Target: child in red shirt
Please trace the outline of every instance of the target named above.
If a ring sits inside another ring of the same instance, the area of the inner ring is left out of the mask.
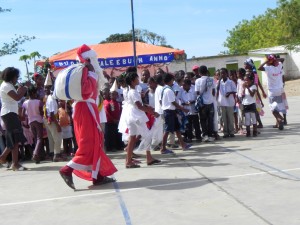
[[[122,134],[118,132],[118,126],[121,114],[121,107],[120,103],[116,100],[118,97],[118,93],[115,91],[109,92],[109,90],[105,90],[103,93],[104,100],[103,104],[105,111],[107,119],[107,121],[105,124],[105,143],[106,151],[109,151],[122,150],[124,146],[122,140]]]

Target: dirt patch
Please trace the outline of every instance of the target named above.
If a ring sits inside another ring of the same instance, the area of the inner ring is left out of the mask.
[[[296,79],[298,80],[290,80],[285,82],[285,86],[284,88],[287,96],[300,96],[300,79]]]

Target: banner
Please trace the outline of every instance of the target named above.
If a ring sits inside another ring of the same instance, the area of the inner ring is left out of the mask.
[[[64,68],[77,63],[79,62],[75,60],[59,60],[61,61],[56,61],[54,62],[54,66],[57,68]]]
[[[174,60],[174,53],[164,53],[162,54],[146,55],[138,56],[137,59],[137,63],[138,65],[145,64],[167,63]],[[98,59],[101,68],[108,68],[123,67],[134,66],[134,61],[133,56],[128,56],[130,57],[111,58],[103,59]]]
[[[137,63],[138,65],[145,64],[168,63],[174,60],[174,53],[163,53],[161,54],[146,55],[138,56],[137,59]],[[108,68],[123,67],[134,66],[134,63],[133,56],[128,56],[130,57],[110,58],[105,58],[107,59],[99,58],[98,61],[99,63],[101,68]],[[77,63],[77,61],[75,60],[63,60],[59,61],[55,61],[53,65],[57,68],[62,68],[67,67],[73,64]]]

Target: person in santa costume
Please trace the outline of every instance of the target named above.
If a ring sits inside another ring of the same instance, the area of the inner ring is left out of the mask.
[[[78,148],[73,159],[67,163],[67,165],[61,168],[59,172],[65,182],[70,188],[75,189],[72,176],[72,173],[81,178],[90,181],[95,185],[103,184],[116,181],[112,178],[108,177],[114,174],[117,170],[116,168],[103,150],[103,146],[104,142],[103,133],[101,129],[98,108],[96,103],[97,97],[99,93],[99,89],[107,82],[103,75],[97,60],[97,54],[86,45],[83,45],[76,51],[80,62],[86,64],[82,71],[81,90],[83,100],[75,102],[73,117],[75,134],[78,144]]]

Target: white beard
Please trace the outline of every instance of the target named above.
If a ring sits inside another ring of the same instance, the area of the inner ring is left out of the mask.
[[[106,78],[104,77],[102,68],[100,66],[98,62],[98,58],[96,52],[93,50],[92,50],[82,53],[82,57],[85,59],[87,59],[89,58],[91,63],[93,66],[95,70],[95,73],[98,74],[98,78],[97,83],[98,89],[99,91],[104,89],[106,83],[108,82]]]

